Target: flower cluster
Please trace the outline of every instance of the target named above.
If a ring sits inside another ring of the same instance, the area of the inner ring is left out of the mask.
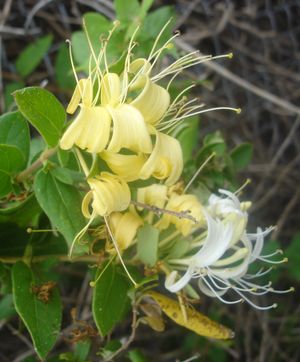
[[[82,213],[91,221],[78,235],[83,234],[96,216],[103,216],[113,244],[107,243],[105,250],[110,254],[116,252],[126,270],[121,254],[136,243],[138,229],[148,223],[159,231],[157,268],[166,274],[165,287],[171,292],[176,293],[185,288],[196,278],[200,292],[229,304],[244,300],[261,309],[267,309],[273,306],[259,307],[248,297],[248,293],[258,295],[270,292],[287,292],[273,290],[270,283],[266,285],[257,285],[253,279],[268,273],[269,269],[259,271],[253,275],[249,275],[249,266],[256,260],[272,263],[286,261],[273,261],[272,257],[281,251],[268,255],[261,255],[265,237],[271,229],[262,231],[259,227],[254,235],[247,231],[249,202],[240,203],[236,195],[226,190],[220,190],[221,197],[213,193],[204,205],[195,194],[187,193],[179,181],[183,168],[181,145],[171,133],[186,117],[208,111],[195,103],[196,99],[188,101],[184,95],[191,86],[183,90],[175,99],[171,100],[169,86],[175,78],[183,69],[213,58],[201,57],[195,53],[188,54],[178,59],[162,70],[156,71],[159,58],[165,49],[170,49],[174,36],[158,49],[157,44],[164,30],[163,28],[147,58],[133,58],[132,51],[136,45],[134,41],[135,32],[129,43],[126,55],[118,71],[110,69],[106,55],[106,47],[113,30],[102,44],[99,54],[95,54],[92,45],[88,76],[79,80],[74,69],[77,85],[67,109],[68,114],[77,114],[60,141],[60,147],[66,151],[75,146],[78,158],[86,175],[89,190],[82,201]],[[100,168],[88,167],[80,150],[89,154],[94,161],[101,160],[106,163],[106,169],[94,172]],[[139,180],[148,180],[151,186],[137,188],[136,199],[132,196],[130,183]],[[229,291],[234,291],[239,298],[232,301],[223,296]],[[170,81],[164,86],[158,83],[168,77]]]

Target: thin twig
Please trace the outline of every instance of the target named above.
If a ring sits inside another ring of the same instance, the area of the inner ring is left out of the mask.
[[[167,214],[178,217],[180,219],[188,219],[194,222],[194,223],[198,223],[197,219],[196,219],[191,215],[189,210],[186,210],[179,212],[174,211],[162,208],[157,207],[157,206],[146,204],[136,201],[131,200],[131,204],[135,205],[135,206],[143,208],[148,210],[158,215],[165,214]]]
[[[131,333],[129,337],[125,343],[115,352],[103,361],[107,362],[110,361],[111,361],[117,356],[124,351],[127,350],[130,345],[134,340],[135,339],[136,331],[138,323],[137,316],[137,307],[135,304],[135,300],[133,303],[132,314],[132,318],[131,329],[132,327]]]

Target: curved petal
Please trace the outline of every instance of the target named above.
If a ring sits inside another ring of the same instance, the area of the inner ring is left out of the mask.
[[[125,210],[129,205],[131,196],[130,194],[130,190],[126,182],[121,179],[117,176],[106,172],[102,172],[99,176],[87,180],[93,194],[93,198],[92,207],[99,215],[103,216],[111,214],[112,212]]]
[[[174,184],[179,178],[182,172],[183,167],[183,163],[182,152],[180,144],[177,139],[157,131],[155,131],[156,135],[156,142],[153,150],[149,158],[141,170],[140,179],[147,179],[152,175],[158,179],[167,179],[165,183],[168,185]]]
[[[232,225],[228,224],[224,225],[221,221],[212,219],[210,215],[206,212],[204,212],[207,222],[207,236],[203,246],[193,257],[195,261],[197,267],[205,267],[209,266],[214,263],[224,254],[228,247],[232,238],[233,233],[233,229]]]
[[[126,155],[108,152],[109,151],[102,151],[100,156],[107,164],[112,171],[123,179],[128,182],[134,181],[139,179],[140,171],[144,164],[147,159],[142,155]]]
[[[141,92],[130,104],[137,108],[142,114],[146,122],[155,126],[161,119],[166,112],[170,104],[170,96],[167,90],[151,81],[148,76],[140,76],[139,80],[141,84],[145,83]]]
[[[60,147],[63,149],[70,149],[75,144],[79,147],[88,151],[88,152],[95,153],[101,152],[106,146],[109,140],[111,119],[107,111],[102,107],[89,107],[81,106],[80,112],[73,122],[66,131],[60,141]]]
[[[140,89],[145,86],[145,77],[142,75],[146,75],[149,71],[151,67],[151,64],[147,59],[143,58],[138,58],[131,62],[129,68],[129,73],[134,75],[129,85],[129,90],[132,91],[137,90],[135,89]]]
[[[120,249],[121,250],[126,250],[133,242],[137,232],[138,228],[143,225],[143,220],[135,213],[129,212],[124,213],[126,214],[116,213],[112,213],[110,217],[110,221],[114,235]]]
[[[106,73],[103,77],[101,81],[101,105],[104,106],[110,105],[113,106],[117,105],[120,101],[121,89],[121,84],[119,76],[115,73]]]
[[[178,271],[173,271],[166,277],[165,284],[165,288],[170,291],[170,292],[175,293],[179,291],[185,287],[189,282],[192,277],[193,271],[191,267],[189,267],[186,272],[179,280],[175,281],[178,273],[176,272]]]
[[[142,115],[138,110],[131,106],[126,104],[121,104],[115,108],[110,107],[106,107],[110,113],[113,120],[113,132],[111,140],[107,148],[108,151],[116,153],[120,151],[121,148],[127,148],[135,152],[151,153],[152,149],[152,144],[150,135]]]
[[[87,107],[89,107],[92,105],[93,97],[93,88],[91,80],[89,78],[87,79],[80,79],[76,86],[71,99],[67,107],[66,112],[70,114],[73,114],[76,110],[79,105],[79,104],[82,99],[82,104]]]

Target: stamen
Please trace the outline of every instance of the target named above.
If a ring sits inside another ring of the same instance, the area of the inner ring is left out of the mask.
[[[286,263],[288,262],[288,258],[286,257],[281,260],[277,261],[267,259],[263,257],[257,257],[257,259],[271,264],[279,264]]]
[[[237,300],[233,301],[230,301],[226,300],[219,295],[212,287],[205,278],[200,279],[204,282],[216,297],[222,302],[226,304],[236,304],[243,301],[242,300],[242,299]]]
[[[79,84],[79,80],[77,76],[77,74],[76,72],[74,63],[73,58],[71,46],[71,42],[68,38],[66,41],[67,45],[68,43],[69,54],[71,65],[74,77],[75,77],[76,82],[79,89],[80,95],[81,93],[81,99],[82,97],[82,92],[81,88]]]
[[[283,251],[282,249],[278,249],[272,253],[263,255],[260,256],[264,258],[269,258],[278,254],[283,255]]]
[[[272,271],[275,268],[273,267],[269,267],[268,269],[264,270],[264,268],[262,268],[255,274],[251,275],[246,274],[244,277],[244,279],[246,279],[251,280],[265,275]]]
[[[118,255],[120,261],[123,267],[131,282],[132,282],[135,287],[139,286],[138,285],[132,277],[127,268],[124,262],[122,257],[118,246],[116,241],[110,228],[109,223],[107,219],[108,218],[104,216],[104,220],[108,230],[109,234],[114,245],[116,251]]]
[[[183,191],[183,194],[186,193],[186,192],[190,186],[191,186],[194,181],[198,176],[205,166],[209,163],[212,158],[216,156],[216,154],[214,151],[202,164],[195,173],[192,177],[190,181],[188,183]]]
[[[172,18],[170,18],[163,27],[160,31],[154,42],[148,58],[148,60],[152,58],[153,56],[153,54],[157,45],[159,41],[159,40],[167,27],[170,23],[172,20]]]
[[[93,222],[97,215],[95,211],[93,211],[93,213],[89,221],[85,227],[78,232],[73,241],[70,248],[69,255],[70,260],[72,257],[73,250],[77,241],[79,241],[86,232],[91,224]]]

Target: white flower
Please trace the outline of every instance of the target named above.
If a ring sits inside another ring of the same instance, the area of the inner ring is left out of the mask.
[[[215,195],[210,198],[208,206],[204,212],[207,224],[207,230],[206,237],[201,235],[193,240],[188,256],[182,259],[167,260],[174,270],[166,277],[165,286],[170,292],[177,292],[182,289],[193,279],[197,279],[199,289],[205,294],[212,297],[216,297],[224,303],[231,304],[246,301],[258,309],[266,310],[276,306],[276,304],[262,307],[255,304],[247,295],[249,293],[253,295],[261,295],[269,292],[284,293],[292,290],[277,291],[272,288],[270,283],[264,285],[254,284],[253,279],[268,273],[272,269],[262,270],[253,275],[248,274],[249,265],[257,260],[273,264],[285,262],[286,259],[275,261],[270,258],[281,252],[281,249],[270,255],[261,255],[264,243],[264,238],[273,228],[262,231],[259,227],[254,235],[246,232],[246,227],[248,215],[243,209],[237,197],[229,192],[222,190],[221,192],[228,196],[225,200]],[[235,300],[227,300],[222,296],[231,289],[240,297]],[[177,278],[179,270],[185,272],[179,279]]]

